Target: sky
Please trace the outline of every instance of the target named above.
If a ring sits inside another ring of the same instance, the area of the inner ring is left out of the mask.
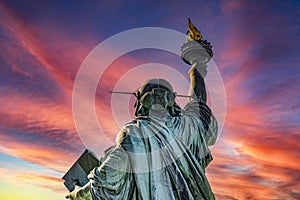
[[[92,50],[99,44],[109,38],[124,31],[144,27],[158,27],[171,29],[185,34],[187,30],[187,18],[191,18],[194,24],[201,29],[204,38],[212,43],[214,55],[213,60],[221,75],[226,93],[226,118],[217,143],[212,150],[214,161],[208,166],[206,174],[217,199],[232,200],[240,199],[267,200],[288,199],[293,200],[300,199],[300,157],[299,153],[300,141],[300,56],[300,23],[300,3],[296,1],[130,1],[98,1],[94,0],[82,1],[44,1],[0,0],[0,7],[0,199],[8,200],[21,199],[41,199],[52,200],[63,199],[67,191],[61,178],[92,141],[84,142],[85,139],[94,140],[93,136],[79,134],[72,112],[72,102],[73,86],[80,67]],[[113,142],[123,122],[133,117],[132,109],[134,98],[127,96],[112,96],[109,92],[119,84],[129,91],[133,91],[145,80],[151,76],[157,75],[166,76],[176,91],[187,95],[187,84],[182,84],[186,80],[189,67],[176,54],[156,49],[142,49],[127,53],[117,58],[105,70],[99,80],[95,94],[94,104],[98,121],[105,134],[99,135],[99,149],[105,149],[108,144],[104,144],[104,137]],[[97,63],[114,54],[113,48],[108,47],[103,57],[99,57]],[[112,103],[119,98],[126,98],[122,104]],[[152,68],[146,63],[155,63]],[[179,99],[181,106],[186,102]],[[92,105],[86,101],[84,105]],[[120,112],[124,107],[126,112]],[[113,117],[120,117],[119,121]]]

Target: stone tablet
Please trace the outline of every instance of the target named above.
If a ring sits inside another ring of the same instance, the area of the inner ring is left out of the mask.
[[[70,192],[74,190],[76,185],[79,186],[84,186],[89,180],[87,177],[91,170],[98,166],[99,166],[100,163],[98,159],[95,154],[91,151],[87,149],[83,152],[83,153],[68,171],[61,179],[65,180],[64,184],[66,187]]]

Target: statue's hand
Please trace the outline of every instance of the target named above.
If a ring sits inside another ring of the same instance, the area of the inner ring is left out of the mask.
[[[87,189],[90,189],[85,186],[81,187],[75,187],[75,188],[72,192],[65,196],[66,199],[75,200],[89,200],[91,199],[89,190]]]
[[[77,199],[77,190],[73,190],[72,192],[65,196],[66,199],[75,200]]]

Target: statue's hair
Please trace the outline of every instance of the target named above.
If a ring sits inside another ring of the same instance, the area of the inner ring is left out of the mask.
[[[135,116],[138,117],[144,116],[148,116],[149,114],[150,107],[149,106],[145,106],[142,102],[145,96],[146,95],[154,91],[153,90],[153,89],[157,89],[162,90],[169,94],[168,97],[172,96],[169,102],[163,102],[165,103],[157,102],[167,109],[168,113],[172,116],[176,116],[180,115],[181,111],[181,108],[176,104],[175,100],[175,96],[176,96],[170,83],[167,81],[163,79],[150,79],[143,84],[136,93],[136,97],[137,99],[134,106],[135,108]]]

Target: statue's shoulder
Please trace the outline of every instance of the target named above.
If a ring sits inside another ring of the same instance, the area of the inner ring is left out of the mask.
[[[150,122],[147,118],[136,118],[131,121],[125,124],[118,134],[116,140],[118,145],[126,143],[127,144],[135,142],[140,138],[142,138],[141,134],[142,134],[141,128]]]
[[[126,138],[128,140],[133,134],[134,136],[134,133],[138,131],[140,122],[139,121],[138,119],[134,119],[134,120],[127,122],[119,132],[117,136],[116,142],[117,140],[117,144],[122,144]]]
[[[150,119],[147,115],[146,117],[137,117],[132,120],[128,122],[124,125],[123,129],[126,129],[130,134],[130,132],[134,132],[138,130],[140,127],[150,123],[151,120]]]

